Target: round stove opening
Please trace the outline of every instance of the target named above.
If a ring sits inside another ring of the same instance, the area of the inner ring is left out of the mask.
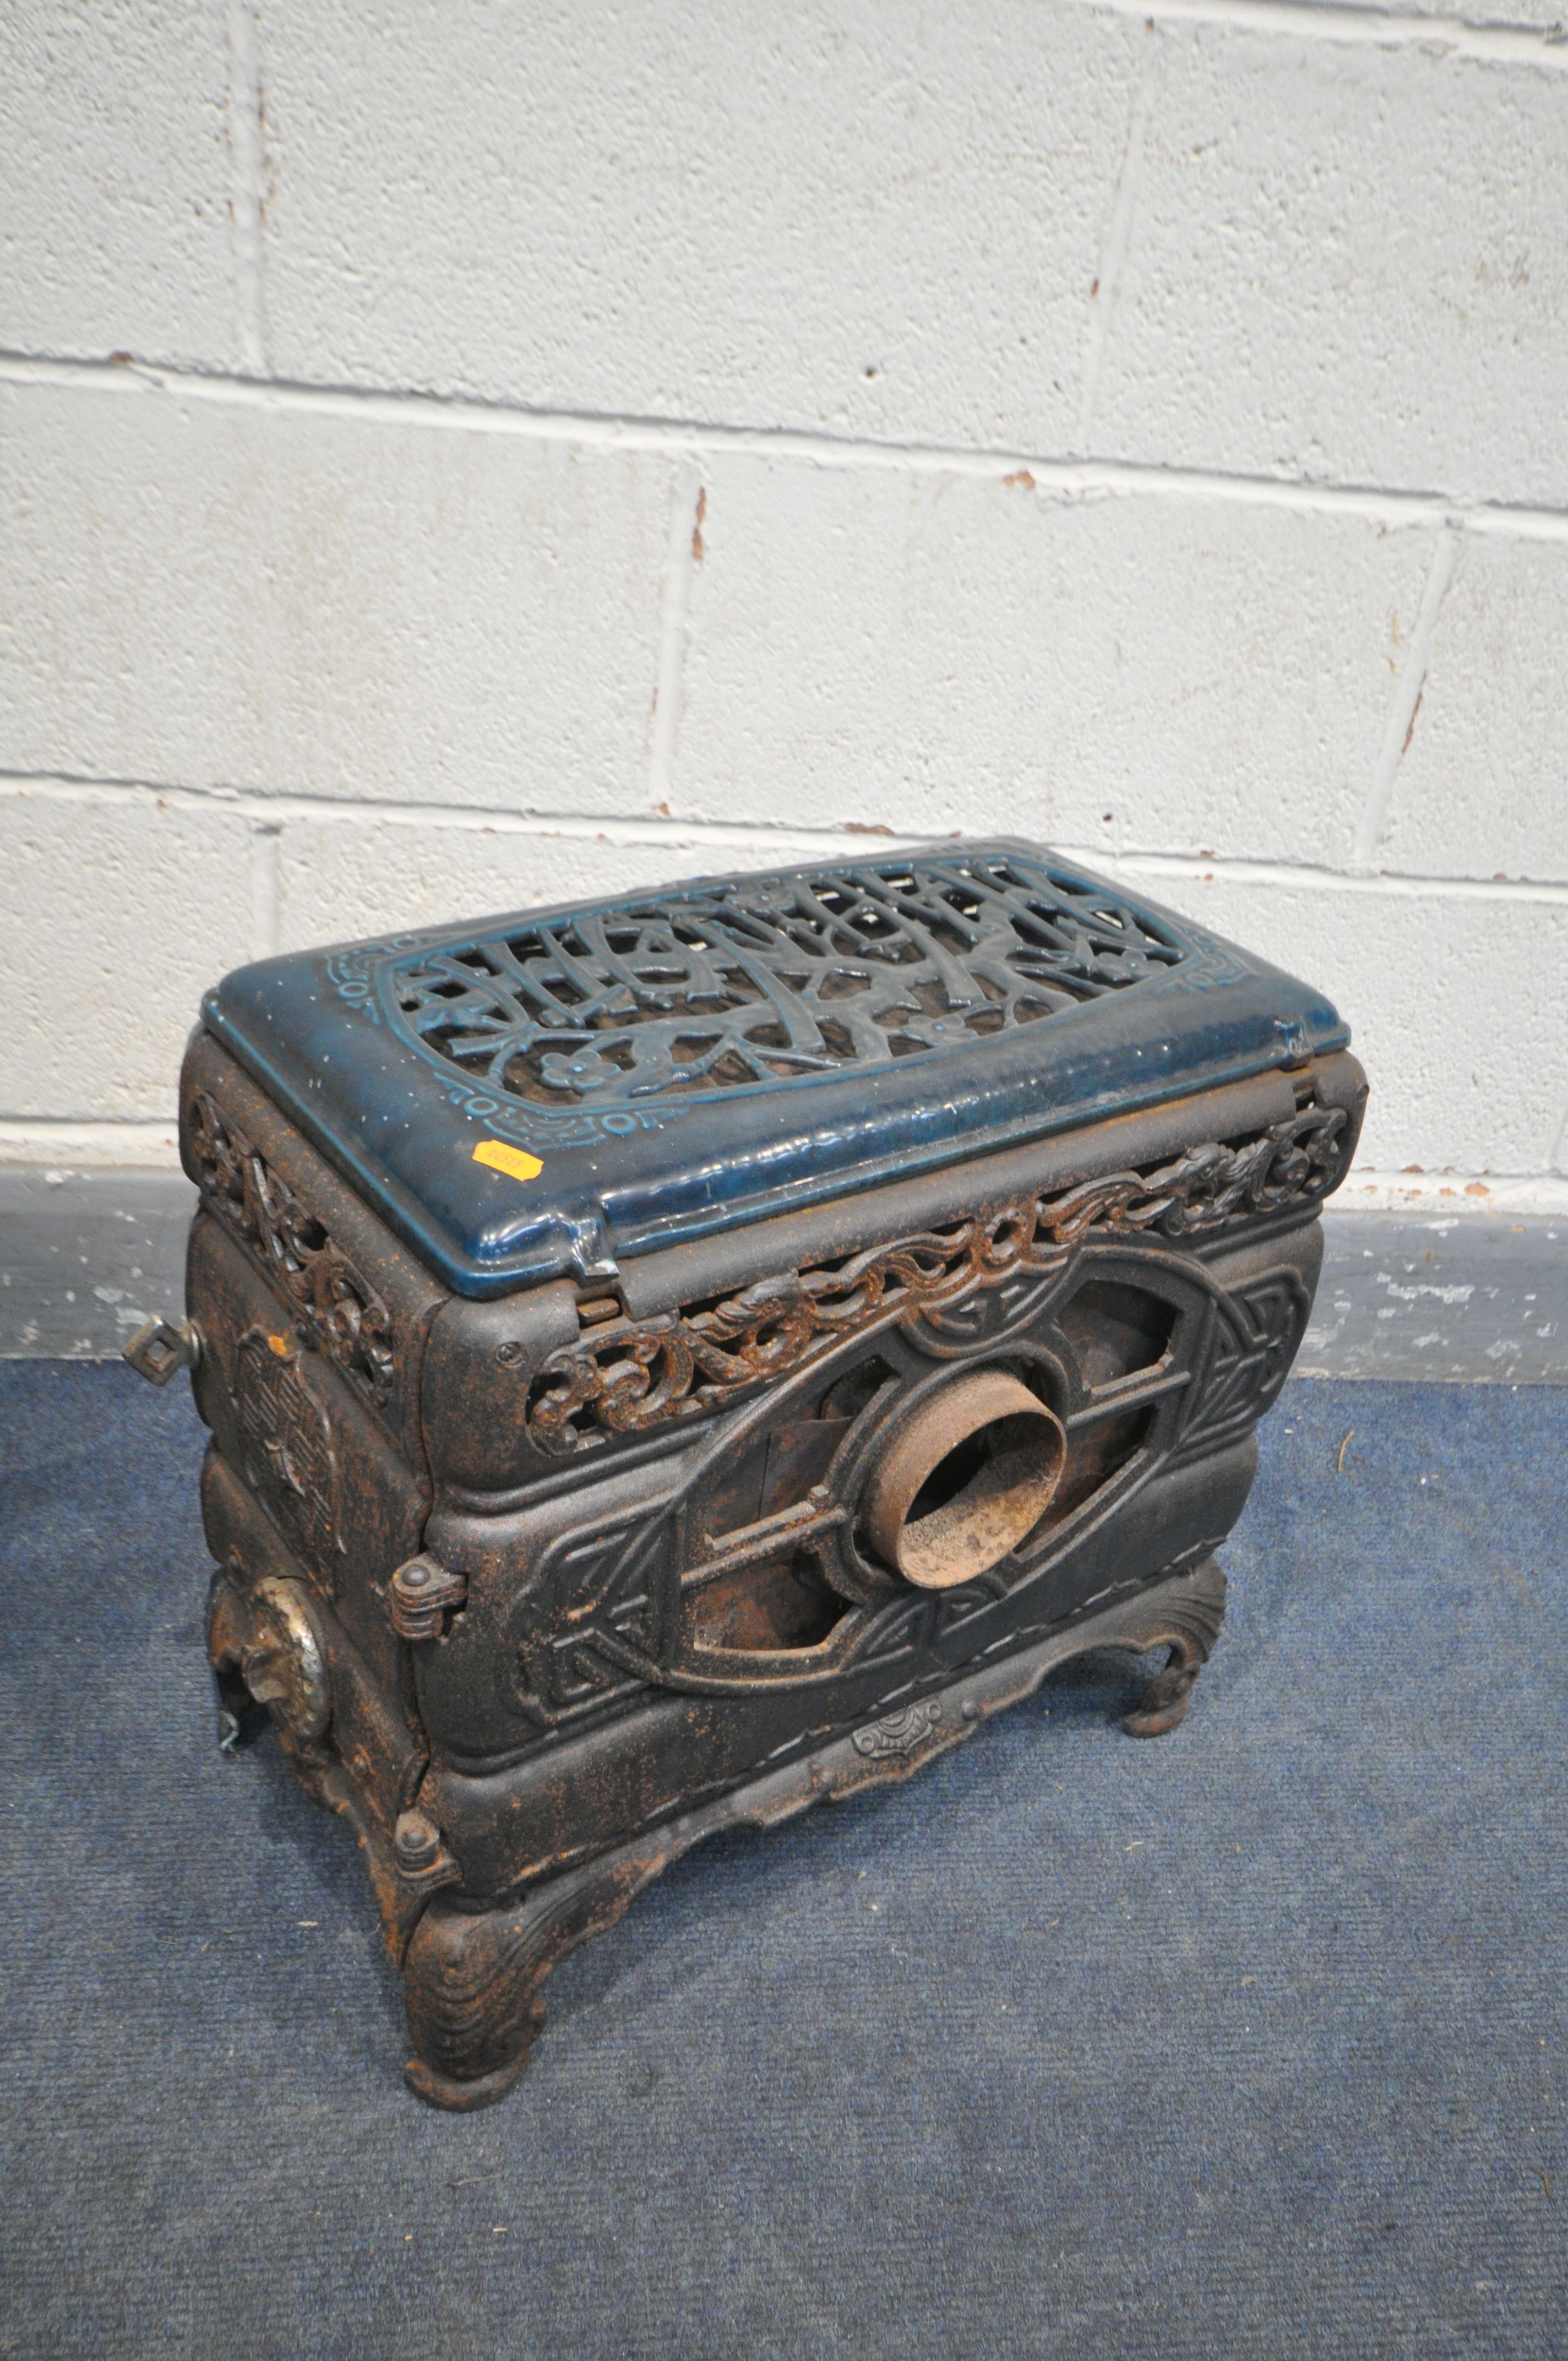
[[[1061,1422],[1018,1379],[1001,1370],[984,1370],[953,1381],[928,1398],[899,1431],[869,1482],[864,1512],[865,1530],[877,1553],[919,1587],[954,1587],[993,1566],[1021,1542],[1044,1515],[1059,1479],[1067,1448]]]

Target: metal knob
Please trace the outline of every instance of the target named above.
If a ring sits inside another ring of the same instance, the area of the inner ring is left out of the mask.
[[[124,1348],[123,1358],[150,1383],[162,1388],[181,1368],[196,1368],[201,1358],[202,1340],[195,1323],[188,1321],[177,1325],[158,1315],[145,1323]]]

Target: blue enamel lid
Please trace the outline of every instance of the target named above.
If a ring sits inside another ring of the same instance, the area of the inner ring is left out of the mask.
[[[1349,1032],[1328,1000],[1270,965],[1034,846],[1000,840],[685,884],[616,901],[519,913],[260,961],[229,974],[204,1000],[205,1024],[435,1272],[459,1293],[488,1298],[554,1275],[587,1276],[625,1257],[1343,1048]]]

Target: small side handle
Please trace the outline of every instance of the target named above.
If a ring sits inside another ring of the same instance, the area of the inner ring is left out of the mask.
[[[196,1369],[202,1356],[202,1340],[195,1323],[190,1321],[176,1324],[158,1315],[147,1322],[124,1348],[123,1358],[147,1380],[161,1388],[181,1368]]]

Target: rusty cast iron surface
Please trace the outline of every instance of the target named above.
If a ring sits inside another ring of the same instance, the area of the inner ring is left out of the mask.
[[[616,1920],[645,1882],[701,1836],[908,1774],[1080,1652],[1110,1644],[1166,1654],[1126,1728],[1150,1737],[1178,1725],[1224,1612],[1217,1550],[1247,1498],[1258,1418],[1277,1396],[1304,1333],[1321,1254],[1319,1209],[1352,1159],[1366,1086],[1329,1005],[1265,965],[1027,848],[947,849],[861,870],[732,880],[599,910],[527,915],[249,970],[211,995],[181,1082],[181,1149],[201,1199],[190,1242],[187,1322],[150,1323],[128,1356],[158,1384],[188,1368],[211,1437],[203,1501],[214,1561],[208,1630],[226,1752],[269,1715],[301,1781],[356,1829],[408,2001],[413,2089],[443,2107],[485,2105],[516,2081],[543,2017],[540,1985],[564,1950]]]

